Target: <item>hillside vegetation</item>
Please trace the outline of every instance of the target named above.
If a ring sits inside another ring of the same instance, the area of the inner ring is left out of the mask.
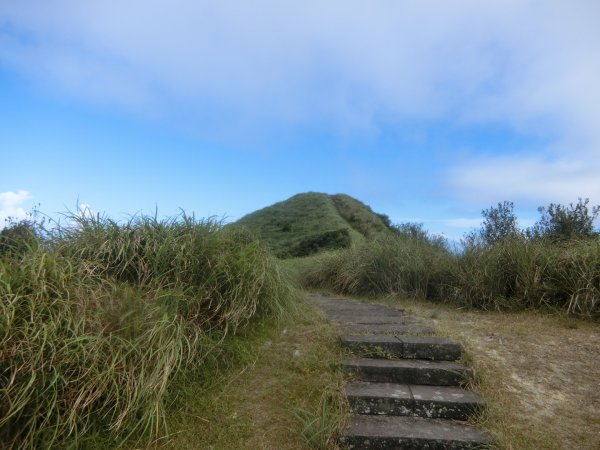
[[[430,235],[417,224],[405,224],[392,227],[395,233],[379,236],[350,248],[324,253],[313,260],[310,265],[300,263],[299,277],[304,286],[310,289],[320,288],[353,295],[377,295],[398,294],[404,296],[458,304],[462,306],[496,310],[539,308],[559,310],[586,317],[600,318],[600,236],[592,227],[600,208],[587,209],[587,201],[581,201],[567,206],[551,204],[548,208],[540,208],[541,218],[532,229],[522,230],[517,226],[511,203],[507,202],[483,211],[484,219],[482,228],[466,235],[462,252],[449,251],[442,238]]]
[[[374,213],[368,206],[345,194],[332,195],[311,192],[296,195],[288,199],[242,217],[233,225],[246,227],[264,241],[276,256],[283,258],[307,256],[325,250],[347,248],[371,238],[391,233],[389,218],[384,215]]]
[[[125,224],[119,224],[108,219],[74,216],[69,227],[60,227],[48,232],[36,229],[33,223],[19,223],[0,232],[0,393],[0,448],[118,448],[129,439],[149,441],[166,434],[166,418],[177,392],[173,388],[175,382],[202,368],[205,360],[220,359],[227,338],[262,317],[284,315],[297,295],[265,247],[244,229],[226,229],[212,221],[198,221],[185,216],[163,222],[149,217],[138,217]]]

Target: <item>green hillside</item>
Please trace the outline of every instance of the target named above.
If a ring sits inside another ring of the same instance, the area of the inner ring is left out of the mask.
[[[305,256],[324,250],[349,247],[353,244],[389,231],[390,224],[387,216],[373,212],[369,206],[345,194],[332,195],[310,192],[296,195],[288,199],[242,217],[234,225],[242,225],[253,232],[267,244],[276,255],[283,258]]]

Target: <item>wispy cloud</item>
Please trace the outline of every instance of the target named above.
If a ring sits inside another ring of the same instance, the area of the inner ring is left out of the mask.
[[[11,218],[17,220],[24,219],[28,213],[23,207],[24,203],[31,198],[30,194],[26,191],[20,190],[15,192],[11,191],[4,192],[0,192],[0,230],[6,225],[6,219]]]
[[[265,0],[251,3],[233,0],[218,2],[177,0],[172,2],[118,1],[86,2],[24,0],[3,6],[0,19],[3,23],[0,58],[39,80],[78,96],[146,108],[151,101],[159,108],[178,106],[193,111],[197,120],[205,119],[211,124],[219,120],[276,120],[294,123],[328,120],[341,126],[372,123],[379,114],[390,120],[402,117],[431,118],[457,115],[465,120],[503,120],[517,124],[566,115],[572,126],[593,126],[598,120],[598,91],[592,88],[600,61],[595,48],[600,32],[595,29],[600,8],[594,1],[548,1],[542,9],[537,2],[509,0],[498,4],[464,0],[450,3],[436,1],[408,2],[380,1],[369,3],[336,0],[324,3],[316,0],[284,2]]]
[[[495,157],[483,158],[453,169],[451,176],[453,187],[461,197],[480,203],[489,204],[504,200],[521,201],[537,201],[540,206],[552,202],[568,203],[576,201],[580,197],[589,197],[595,202],[600,201],[600,184],[599,180],[600,166],[600,156],[583,155],[574,151],[570,157],[565,156],[555,160],[550,160],[541,156],[515,157]]]
[[[161,118],[209,136],[246,136],[248,132],[271,133],[283,128],[316,127],[340,133],[377,133],[383,128],[414,121],[446,122],[456,126],[500,125],[520,134],[544,137],[545,143],[518,155],[457,161],[446,177],[459,199],[492,201],[522,198],[538,199],[555,195],[552,200],[599,195],[591,175],[600,169],[600,91],[596,85],[600,74],[599,31],[600,3],[594,0],[557,1],[511,0],[485,3],[477,0],[401,2],[382,0],[367,3],[347,0],[257,1],[226,0],[218,2],[183,0],[160,2],[142,0],[73,2],[65,0],[25,0],[4,4],[0,10],[0,62],[22,73],[51,92]]]

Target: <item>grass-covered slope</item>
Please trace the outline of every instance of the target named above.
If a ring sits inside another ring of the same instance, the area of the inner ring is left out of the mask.
[[[185,217],[162,221],[147,217],[138,217],[123,225],[107,219],[75,216],[71,226],[54,229],[50,235],[37,237],[24,226],[0,234],[0,406],[0,448],[121,448],[128,438],[141,439],[143,444],[167,434],[166,421],[177,393],[177,381],[183,381],[188,374],[201,370],[207,359],[222,359],[225,338],[243,330],[258,317],[282,316],[297,295],[265,247],[245,230],[223,228],[218,223]]]
[[[324,250],[349,247],[353,244],[389,231],[390,224],[387,216],[374,213],[369,206],[345,194],[332,195],[310,192],[296,195],[288,199],[247,215],[234,223],[244,226],[265,241],[276,256],[283,257],[293,257],[306,256]]]

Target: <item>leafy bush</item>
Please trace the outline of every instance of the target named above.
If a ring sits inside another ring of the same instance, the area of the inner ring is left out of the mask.
[[[34,223],[28,220],[23,220],[16,222],[9,222],[8,226],[0,230],[0,256],[8,254],[21,255],[27,252],[32,247],[38,245],[38,235],[36,231],[36,227]]]
[[[594,223],[600,213],[600,206],[592,206],[591,211],[588,207],[589,199],[582,200],[580,197],[575,205],[572,203],[568,206],[552,203],[547,207],[539,207],[538,210],[542,215],[540,219],[529,232],[530,236],[536,238],[548,238],[558,241],[565,241],[575,239],[585,239],[598,236],[598,233],[594,231]]]
[[[491,246],[506,239],[514,239],[522,237],[524,233],[519,229],[516,216],[514,212],[514,206],[513,202],[505,201],[496,205],[498,206],[482,210],[483,221],[481,228],[466,235],[463,244],[467,249],[476,246]]]

